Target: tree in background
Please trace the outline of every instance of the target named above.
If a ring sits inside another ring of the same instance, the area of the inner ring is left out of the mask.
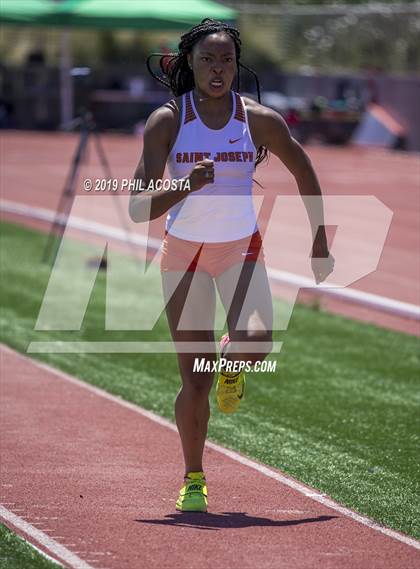
[[[291,71],[351,72],[372,69],[392,74],[410,74],[418,72],[420,65],[420,3],[415,1],[396,4],[391,2],[371,3],[359,0],[348,1],[338,0],[333,3],[322,0],[285,2],[281,0],[255,0],[248,2],[233,0],[225,3],[239,10],[241,31],[248,52],[256,62],[260,56],[266,66],[267,59],[272,65]]]

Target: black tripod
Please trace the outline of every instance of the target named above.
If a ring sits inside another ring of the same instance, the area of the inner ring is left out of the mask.
[[[70,123],[69,129],[80,128],[80,139],[72,160],[71,167],[64,185],[53,223],[50,229],[44,250],[42,260],[44,262],[51,261],[52,266],[55,262],[61,240],[63,236],[74,199],[80,166],[86,159],[89,139],[92,134],[96,150],[104,175],[105,179],[112,179],[111,170],[100,139],[99,133],[91,112],[84,111],[81,116]],[[130,240],[130,230],[126,222],[117,193],[113,194],[116,199],[116,205],[121,224],[125,230],[127,235],[127,240],[130,244],[133,250],[133,255],[138,258],[134,243]],[[106,268],[107,263],[105,255],[100,264],[100,268]]]

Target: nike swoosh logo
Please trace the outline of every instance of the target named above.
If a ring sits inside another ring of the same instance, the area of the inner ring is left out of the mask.
[[[234,143],[240,140],[242,138],[240,137],[236,139],[229,139],[229,143],[233,144]]]

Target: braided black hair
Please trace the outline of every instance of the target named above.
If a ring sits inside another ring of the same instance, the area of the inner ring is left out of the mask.
[[[219,32],[224,32],[233,40],[235,48],[237,70],[237,91],[240,92],[240,72],[241,68],[252,74],[255,80],[257,89],[258,102],[261,102],[259,78],[256,73],[251,69],[240,62],[241,46],[240,35],[238,29],[226,23],[208,18],[204,18],[201,23],[195,26],[181,36],[181,40],[178,47],[178,52],[165,54],[161,53],[153,53],[147,59],[146,64],[149,72],[156,80],[171,90],[173,94],[177,97],[195,88],[194,74],[188,63],[188,56],[197,42],[205,36]],[[255,167],[268,157],[268,149],[264,146],[260,146],[257,150],[257,154],[255,162]],[[156,74],[151,67],[151,59],[155,57],[159,57],[159,64],[161,75]]]

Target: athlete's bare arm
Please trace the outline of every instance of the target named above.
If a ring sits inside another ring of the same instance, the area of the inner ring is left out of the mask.
[[[179,112],[175,103],[172,101],[158,109],[151,114],[145,126],[143,151],[138,165],[135,172],[134,177],[141,180],[143,188],[147,188],[150,182],[155,182],[162,179],[171,146],[175,138],[178,125]],[[158,218],[166,212],[174,205],[186,197],[190,191],[200,190],[205,184],[214,182],[214,172],[213,161],[206,160],[196,164],[189,175],[189,186],[185,184],[186,179],[180,180],[175,190],[146,190],[131,194],[130,198],[129,213],[132,220],[138,222]]]
[[[286,123],[279,113],[255,102],[251,99],[245,98],[251,132],[256,147],[265,146],[282,161],[294,177],[308,213],[313,236],[313,246],[312,257],[329,257],[331,262],[320,270],[318,266],[313,267],[317,282],[321,281],[332,271],[334,260],[329,253],[325,230],[321,189],[315,172],[308,156],[299,143],[291,136]],[[314,196],[320,196],[315,200],[306,198]]]

